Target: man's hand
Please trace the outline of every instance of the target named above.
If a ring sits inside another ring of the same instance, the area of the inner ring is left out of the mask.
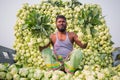
[[[39,50],[41,51],[45,48],[44,47],[39,46]]]
[[[85,49],[87,47],[88,43],[84,43],[86,44],[83,44],[83,49]]]

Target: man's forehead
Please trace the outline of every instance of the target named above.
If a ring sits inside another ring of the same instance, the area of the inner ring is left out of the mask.
[[[63,18],[58,18],[57,22],[58,21],[65,21],[65,19]]]

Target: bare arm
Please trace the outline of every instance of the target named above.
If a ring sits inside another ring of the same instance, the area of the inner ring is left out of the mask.
[[[80,40],[79,40],[77,35],[74,33],[73,34],[75,43],[79,46],[84,49],[87,47],[87,42],[86,44],[82,44]]]

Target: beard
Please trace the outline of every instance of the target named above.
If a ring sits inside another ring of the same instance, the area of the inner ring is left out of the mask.
[[[58,31],[63,32],[67,31],[66,30],[66,28],[64,27],[58,28],[57,26]]]

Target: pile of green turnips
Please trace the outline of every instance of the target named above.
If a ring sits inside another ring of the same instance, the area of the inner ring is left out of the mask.
[[[114,49],[113,46],[112,48],[113,43],[111,40],[111,36],[109,32],[109,28],[107,26],[103,15],[102,14],[102,10],[99,4],[81,4],[79,1],[75,0],[68,1],[56,0],[45,0],[43,1],[42,1],[38,4],[30,5],[26,3],[23,6],[18,12],[17,15],[17,19],[16,23],[14,27],[15,37],[14,49],[16,50],[16,54],[14,58],[16,62],[15,64],[9,65],[0,64],[0,79],[4,79],[23,80],[34,80],[38,79],[43,80],[120,80],[120,64],[116,67],[112,67],[113,60],[111,54]],[[80,47],[74,44],[74,48],[76,48],[81,49],[81,50],[84,56],[82,61],[79,66],[79,68],[75,73],[74,75],[69,74],[58,70],[56,71],[48,71],[48,69],[45,64],[41,55],[41,53],[39,50],[39,46],[43,46],[49,43],[49,35],[57,31],[56,28],[55,24],[56,16],[59,15],[64,15],[67,19],[67,31],[72,32],[70,31],[75,32],[78,36],[82,43],[84,43],[88,42],[88,45],[86,49],[82,49]]]
[[[75,75],[68,74],[70,73],[65,73],[62,71],[57,70],[55,71],[50,70],[52,71],[50,71],[42,70],[38,68],[32,67],[20,67],[20,65],[16,64],[12,64],[11,66],[7,65],[0,64],[0,80],[120,80],[120,65],[119,65],[115,67],[100,68],[100,66],[98,65],[91,66],[85,65],[83,70],[78,70],[73,74]]]

